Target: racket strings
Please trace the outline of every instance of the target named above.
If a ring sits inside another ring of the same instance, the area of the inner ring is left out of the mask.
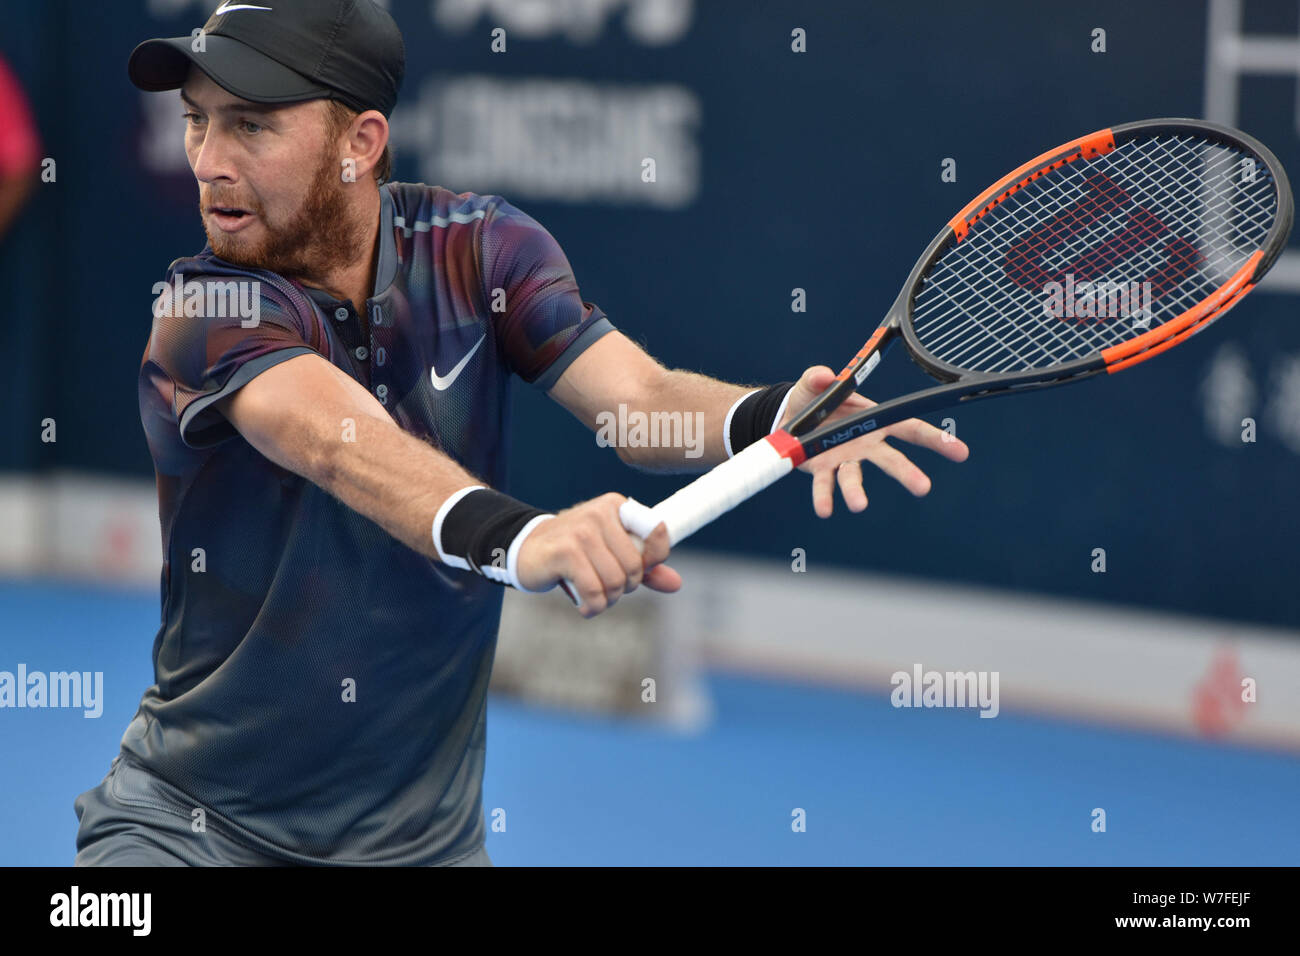
[[[1122,260],[1126,258],[1131,258],[1132,253],[1139,250],[1135,241],[1135,237],[1141,234],[1139,230],[1129,228],[1129,236],[1121,236],[1117,243],[1113,234],[1108,239],[1110,244],[1108,248],[1112,253],[1114,258]],[[1043,214],[1045,209],[1052,214],[1046,218],[1055,220],[1057,226],[1061,226],[1060,208],[1062,204],[1062,194],[1058,194],[1055,198],[1055,207],[1048,203],[1044,203],[1042,195],[1035,197],[1040,230],[1042,220],[1045,218]],[[1075,241],[1065,244],[1064,255],[1067,261],[1079,252],[1079,248],[1089,243],[1094,237],[1094,231],[1083,230]],[[1164,269],[1155,269],[1153,285],[1159,286],[1159,294],[1163,295],[1171,283],[1161,281],[1168,273],[1168,267],[1172,264],[1176,266],[1180,259],[1180,255],[1170,255]],[[1084,350],[1086,354],[1090,347],[1103,347],[1127,336],[1127,332],[1122,332],[1117,336],[1112,335],[1108,340],[1096,341],[1097,336],[1084,336],[1093,339]],[[1004,359],[1005,364],[1012,366],[1025,361],[1025,354],[1024,350],[1012,348]],[[987,248],[977,249],[973,244],[968,251],[968,257],[984,252],[982,265],[987,269],[991,264],[988,259]],[[1183,247],[1181,251],[1183,261],[1195,262],[1197,257],[1195,252]],[[1081,211],[1085,216],[1088,211],[1087,205],[1100,205],[1104,204],[1104,198],[1099,202],[1094,195],[1092,203],[1080,203]],[[1095,277],[1095,270],[1089,270],[1084,274],[1077,277],[1081,280],[1086,281]],[[1150,216],[1143,213],[1133,217],[1142,221],[1148,221]],[[1012,269],[1008,270],[1012,278],[1017,278],[1014,274],[1016,263],[1011,263]],[[1159,231],[1157,227],[1148,226],[1146,230],[1149,233]],[[1218,170],[1211,169],[1211,173],[1218,173],[1221,180],[1222,169]],[[1223,242],[1221,236],[1218,245],[1222,247],[1231,244]],[[977,315],[975,319],[982,323],[982,317]],[[1005,337],[999,336],[997,337],[1005,344]],[[1049,356],[1040,356],[1045,360],[1050,361]],[[1094,176],[1092,184],[1096,186],[1097,181]],[[1021,285],[1032,285],[1023,281]],[[1048,355],[1053,351],[1047,348]],[[1163,191],[1169,193],[1168,188]],[[1174,251],[1179,251],[1177,246]],[[1218,165],[1223,166],[1222,161]],[[1220,193],[1224,192],[1220,188]],[[1061,336],[1057,336],[1058,341]],[[1087,265],[1086,261],[1083,265]]]
[[[1069,163],[1024,186],[975,222],[963,242],[953,244],[933,263],[914,300],[911,323],[924,349],[945,362],[974,371],[1006,372],[1045,367],[1084,357],[1160,326],[1205,299],[1227,281],[1263,243],[1276,215],[1275,189],[1268,167],[1248,153],[1188,135],[1162,135],[1125,143],[1105,155]]]
[[[993,351],[993,346],[1000,344],[1007,348],[1001,366],[996,366],[991,370],[1000,370],[1004,368],[1012,368],[1018,365],[1050,363],[1055,355],[1055,349],[1049,347],[1045,348],[1044,345],[1059,346],[1062,336],[1055,336],[1056,342],[1043,343],[1040,336],[1036,338],[1031,334],[1030,338],[1040,346],[1039,350],[1032,353],[1040,360],[1036,363],[1028,357],[1026,349],[1013,347],[1005,335],[997,335],[996,330],[984,345],[982,351],[972,351],[968,349],[963,353],[956,356],[967,364],[978,364],[981,359],[987,358],[989,352]],[[1113,252],[1119,253],[1114,257],[1121,260],[1127,257],[1131,258],[1132,253],[1139,250],[1135,248],[1134,235],[1137,231],[1132,229],[1127,237],[1121,236],[1119,242],[1114,242],[1115,238],[1113,234],[1109,237],[1110,243],[1109,249]],[[1084,338],[1090,340],[1083,349],[1083,355],[1095,347],[1104,347],[1128,336],[1127,330],[1121,331],[1118,336],[1113,334],[1098,341],[1098,335],[1087,335],[1086,331],[1089,327],[1084,325],[1085,334]],[[1045,218],[1056,220],[1057,226],[1061,223],[1060,216],[1062,200],[1058,194],[1054,209],[1051,204],[1042,203],[1042,196],[1036,197],[1040,223],[1044,218],[1043,213],[1045,209],[1053,214]],[[1080,247],[1084,246],[1094,238],[1093,232],[1083,230],[1075,242],[1065,244],[1064,255],[1067,261],[1076,255]],[[972,244],[970,252],[984,252],[982,265],[987,268],[992,264],[988,261],[987,248],[977,251]],[[1154,284],[1159,284],[1162,294],[1167,287],[1167,283],[1161,282],[1161,272],[1157,270]],[[1077,277],[1081,280],[1085,281],[1091,278],[1095,278],[1095,274],[1085,274]],[[1220,248],[1231,245],[1220,236],[1220,240],[1217,244]],[[987,326],[982,317],[977,315],[973,317],[981,324]],[[1093,329],[1107,329],[1107,325],[1094,325]],[[1150,217],[1140,215],[1133,217],[1143,221]],[[1177,262],[1177,256],[1169,256],[1170,262]],[[1194,262],[1196,257],[1193,252],[1189,257]],[[1113,329],[1117,323],[1112,323],[1108,328]],[[985,307],[988,307],[987,296],[985,296]],[[1084,207],[1082,211],[1086,214],[1088,210]],[[1149,227],[1148,232],[1157,231]],[[1014,279],[1014,262],[1012,275]]]
[[[1048,343],[1042,342],[1042,337],[1033,335],[1034,330],[1031,326],[1028,337],[1040,347],[1032,352],[1039,361],[1029,359],[1024,348],[1007,348],[1001,364],[988,366],[995,371],[1030,365],[1047,364],[1056,359],[1056,348],[1046,346],[1059,346],[1062,336],[1055,336],[1056,341]],[[1067,351],[1062,358],[1075,357],[1079,354],[1085,354],[1095,348],[1104,347],[1127,337],[1130,333],[1122,324],[1112,322],[1109,326],[1099,323],[1091,326],[1080,325],[1084,342],[1080,344],[1076,335],[1076,345],[1081,345],[1081,353]],[[1025,230],[1031,234],[1037,229],[1041,230],[1043,221],[1054,222],[1059,227],[1062,223],[1061,213],[1066,194],[1059,192],[1049,201],[1044,201],[1045,192],[1035,197],[1036,226]],[[1118,242],[1114,233],[1104,239],[1110,246],[1103,245],[1103,250],[1109,250],[1113,258],[1119,260],[1131,259],[1134,253],[1143,251],[1136,242],[1142,231],[1133,229],[1130,224],[1127,235],[1120,235]],[[974,314],[973,319],[987,331],[995,331],[980,351],[968,349],[962,353],[954,353],[953,357],[968,365],[980,364],[980,360],[986,359],[996,344],[1010,345],[1005,335],[997,335],[995,330],[989,330],[984,316]],[[1080,250],[1089,247],[1097,237],[1096,230],[1079,230],[1078,236],[1074,241],[1065,243],[1062,255],[1066,262],[1079,257]],[[996,264],[989,259],[989,246],[983,244],[978,250],[973,244],[967,251],[967,258],[973,260],[986,270],[991,270],[996,274]],[[1168,273],[1168,268],[1171,264],[1178,265],[1179,255],[1170,255],[1163,267],[1154,268],[1154,274],[1148,273],[1149,279],[1154,278],[1153,285],[1159,285],[1161,297],[1171,283],[1161,281]],[[1105,205],[1105,195],[1095,196],[1097,179],[1092,177],[1093,195],[1090,204],[1087,199],[1082,203],[1076,203],[1080,216],[1075,216],[1076,221],[1090,213],[1089,205],[1097,206]],[[1096,270],[1089,270],[1084,274],[1077,277],[1080,281],[1087,281],[1096,277]],[[1197,255],[1183,247],[1181,251],[1185,260],[1196,261]],[[1231,243],[1219,236],[1218,248],[1230,247]],[[1133,217],[1142,222],[1148,221],[1151,216],[1140,213]],[[1145,230],[1149,241],[1150,233],[1159,231],[1157,227],[1148,225]],[[1222,168],[1208,170],[1222,181]],[[989,297],[984,295],[984,306],[987,311],[991,305]],[[1016,262],[1012,262],[1012,268],[1009,272],[1010,278],[1014,279]],[[1110,330],[1110,335],[1098,335],[1096,330]],[[1142,263],[1144,269],[1154,264]],[[1166,195],[1172,191],[1168,188],[1163,188]],[[1168,208],[1167,196],[1163,205]],[[1179,218],[1179,223],[1185,223],[1185,219]],[[1032,288],[1031,283],[1021,283]],[[1219,195],[1225,191],[1220,187]],[[1220,159],[1219,168],[1224,165]],[[1116,325],[1120,328],[1116,335]],[[1051,331],[1051,324],[1046,326]],[[937,347],[942,347],[942,340]],[[1039,240],[1043,238],[1040,231]]]

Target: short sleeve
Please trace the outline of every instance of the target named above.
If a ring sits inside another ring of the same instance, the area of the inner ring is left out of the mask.
[[[317,324],[304,319],[282,293],[264,283],[236,276],[184,276],[184,294],[173,296],[174,282],[169,274],[167,289],[155,298],[153,326],[140,371],[142,413],[151,405],[159,414],[143,416],[151,447],[173,438],[176,430],[187,446],[204,449],[238,434],[213,405],[273,366],[301,354],[319,352],[323,339]],[[149,434],[158,429],[172,430],[171,435]],[[172,304],[179,297],[180,307]]]
[[[484,218],[481,234],[481,272],[484,285],[483,293],[508,365],[514,373],[542,391],[551,388],[571,362],[596,340],[614,328],[601,308],[582,299],[571,265],[556,239],[536,220],[498,197]],[[494,303],[503,302],[505,310],[493,309]]]

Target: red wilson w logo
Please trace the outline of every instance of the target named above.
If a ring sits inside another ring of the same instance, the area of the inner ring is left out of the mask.
[[[1064,311],[1070,296],[1063,294],[1067,283],[1072,290],[1115,274],[1124,262],[1159,245],[1158,263],[1146,276],[1115,286],[1127,290],[1131,284],[1149,288],[1150,301],[1158,300],[1196,270],[1205,257],[1185,239],[1172,233],[1171,229],[1146,207],[1137,204],[1127,191],[1099,171],[1087,177],[1083,196],[1010,245],[1003,268],[1010,281],[1023,288],[1041,290],[1050,297],[1053,285],[1062,293],[1060,317],[1066,318]],[[1045,265],[1046,259],[1075,244],[1081,236],[1104,219],[1128,212],[1124,225],[1103,241],[1084,249],[1067,262],[1052,270]]]

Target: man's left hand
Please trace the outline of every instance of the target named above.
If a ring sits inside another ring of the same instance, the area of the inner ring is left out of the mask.
[[[920,419],[910,418],[859,437],[805,461],[798,469],[812,475],[812,493],[814,510],[820,518],[830,517],[833,509],[834,485],[838,483],[845,503],[851,512],[860,512],[868,506],[868,498],[864,489],[861,461],[868,461],[897,481],[912,494],[919,497],[930,492],[931,482],[928,476],[900,451],[884,441],[889,437],[894,437],[931,450],[954,462],[965,461],[970,450],[964,442]],[[831,385],[835,380],[835,373],[827,366],[814,366],[805,370],[790,395],[782,425]],[[854,392],[824,421],[829,422],[849,416],[877,404]]]

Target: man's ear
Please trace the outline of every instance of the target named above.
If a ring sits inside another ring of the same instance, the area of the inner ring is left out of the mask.
[[[355,159],[358,179],[371,174],[379,162],[389,141],[390,131],[387,119],[377,110],[368,110],[355,117],[349,129],[349,145],[352,152],[346,153]]]

